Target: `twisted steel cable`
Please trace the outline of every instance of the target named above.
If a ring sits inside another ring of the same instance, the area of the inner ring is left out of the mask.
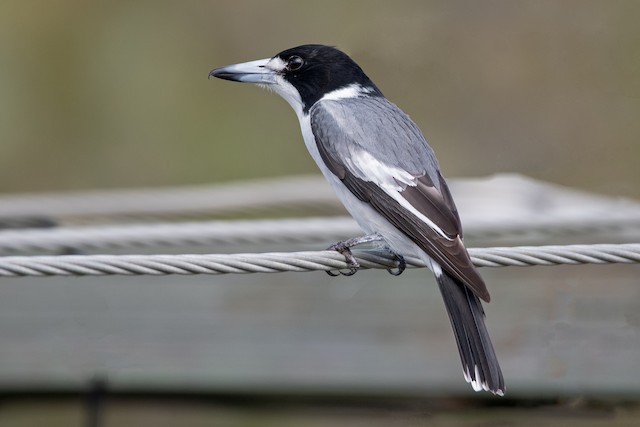
[[[343,256],[334,251],[308,251],[304,252],[248,254],[164,255],[103,255],[25,256],[0,257],[0,277],[39,276],[91,276],[114,275],[158,275],[177,274],[182,275],[203,274],[266,273],[290,271],[340,270],[348,267]],[[481,267],[521,266],[573,264],[640,263],[640,243],[630,244],[609,244],[587,245],[472,248],[469,252],[475,265]],[[393,268],[397,264],[391,254],[379,250],[353,251],[362,268]],[[406,257],[408,267],[424,267],[423,263],[416,258]]]

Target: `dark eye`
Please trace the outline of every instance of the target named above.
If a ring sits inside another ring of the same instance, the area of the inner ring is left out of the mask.
[[[304,65],[304,61],[301,57],[297,56],[291,56],[288,60],[287,67],[289,71],[294,71],[298,70]]]

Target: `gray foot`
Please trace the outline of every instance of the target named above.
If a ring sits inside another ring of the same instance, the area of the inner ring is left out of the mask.
[[[353,238],[338,242],[328,247],[327,250],[334,250],[344,255],[348,265],[348,272],[341,272],[335,273],[331,271],[327,271],[328,275],[335,277],[339,275],[350,276],[354,275],[360,267],[360,265],[351,252],[351,247],[365,243],[382,240],[382,237],[376,233]],[[401,263],[398,268],[401,269]]]

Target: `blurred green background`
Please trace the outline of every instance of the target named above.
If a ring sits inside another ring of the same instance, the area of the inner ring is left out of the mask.
[[[614,195],[640,197],[640,77],[640,2],[635,0],[610,2],[602,1],[335,1],[311,2],[292,1],[157,1],[5,0],[0,3],[0,192],[18,192],[188,184],[317,172],[304,147],[295,116],[285,102],[254,87],[206,79],[212,67],[270,56],[288,47],[310,42],[336,45],[354,57],[387,96],[412,116],[435,148],[447,176],[479,176],[502,172],[517,172],[545,180]]]

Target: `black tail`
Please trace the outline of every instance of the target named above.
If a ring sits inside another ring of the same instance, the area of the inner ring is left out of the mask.
[[[476,391],[486,390],[502,396],[505,389],[503,376],[484,321],[484,312],[479,298],[469,289],[444,272],[437,279],[453,328],[461,359],[465,378]]]

